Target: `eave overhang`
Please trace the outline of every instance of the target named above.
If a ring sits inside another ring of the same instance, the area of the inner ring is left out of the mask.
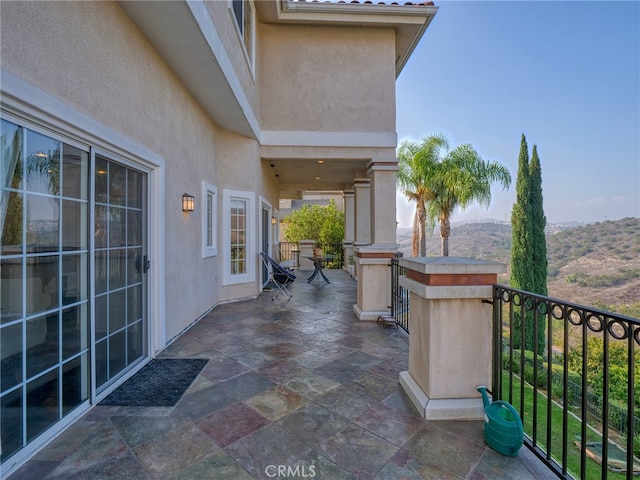
[[[345,3],[347,2],[275,0],[277,1],[256,1],[256,8],[262,22],[269,23],[325,25],[361,26],[395,28],[396,34],[396,78],[400,73],[434,17],[438,10],[431,2],[398,4],[378,3],[368,1]]]
[[[119,4],[217,125],[233,132],[255,139],[260,139],[260,127],[257,119],[219,36],[204,2],[200,1],[171,1],[159,0],[157,1],[120,1]]]

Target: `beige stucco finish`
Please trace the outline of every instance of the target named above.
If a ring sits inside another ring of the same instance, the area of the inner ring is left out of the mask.
[[[258,180],[261,171],[254,167],[259,150],[256,141],[217,128],[118,5],[110,2],[2,2],[2,68],[14,74],[135,142],[145,145],[165,159],[165,247],[166,251],[164,271],[167,282],[165,297],[155,300],[163,303],[166,317],[165,338],[169,340],[218,302],[258,294],[258,285],[236,286],[232,293],[221,288],[221,271],[219,256],[201,259],[201,184],[203,180],[218,186],[220,198],[223,187],[256,192],[262,186]],[[189,214],[181,212],[180,200],[184,191],[196,195],[196,211]],[[272,187],[272,203],[277,203]]]
[[[395,89],[388,87],[395,84],[394,58],[394,33],[392,29],[376,28],[364,28],[358,29],[326,26],[262,25],[259,49],[260,53],[259,70],[262,128],[266,130],[287,131],[309,130],[335,132],[395,132]]]
[[[410,291],[410,309],[409,360],[408,371],[401,374],[400,382],[425,418],[442,419],[481,419],[483,414],[482,402],[476,390],[477,385],[490,385],[492,368],[492,306],[482,301],[492,297],[492,288],[490,284],[434,286],[424,284],[408,277],[410,272],[400,278],[400,285]],[[420,274],[462,276],[471,274],[502,273],[507,268],[501,263],[453,257],[403,258],[399,264]]]

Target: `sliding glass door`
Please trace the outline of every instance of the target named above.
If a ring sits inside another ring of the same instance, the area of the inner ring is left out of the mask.
[[[70,412],[107,388],[147,355],[146,283],[147,259],[146,207],[147,174],[104,154],[94,153],[90,146],[59,139],[35,127],[25,127],[2,118],[0,127],[0,429],[2,462],[26,447],[35,439],[56,426]]]
[[[96,386],[100,392],[129,368],[146,356],[145,287],[146,273],[149,267],[145,248],[146,238],[145,222],[146,174],[96,154],[95,159],[95,276],[95,352]]]
[[[85,150],[2,119],[0,130],[0,184],[1,188],[0,217],[1,240],[0,273],[0,385],[2,453],[3,460],[15,453],[56,423],[90,396],[89,292],[88,288],[89,238],[88,232],[89,152]]]

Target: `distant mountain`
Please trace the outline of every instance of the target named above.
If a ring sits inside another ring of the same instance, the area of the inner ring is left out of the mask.
[[[547,231],[548,285],[549,295],[567,301],[595,306],[619,307],[632,304],[640,304],[640,218],[626,218],[620,220],[581,225],[570,223],[548,225]],[[452,226],[449,247],[449,255],[499,261],[509,266],[511,243],[511,224],[496,221],[481,223],[466,223]],[[406,257],[411,255],[411,229],[399,229],[397,237],[400,249]],[[427,239],[427,255],[440,256],[440,238],[437,226],[432,236]],[[502,283],[508,283],[508,274],[498,279]]]

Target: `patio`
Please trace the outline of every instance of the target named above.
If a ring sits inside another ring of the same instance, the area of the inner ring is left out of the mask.
[[[40,478],[104,479],[108,478],[147,479],[249,479],[253,478],[384,479],[533,479],[556,478],[524,446],[516,458],[504,457],[489,449],[483,441],[482,422],[460,421],[426,422],[419,417],[398,385],[399,372],[407,369],[408,337],[402,329],[384,328],[381,323],[357,321],[351,309],[356,297],[356,283],[344,271],[324,271],[332,283],[305,282],[306,272],[301,272],[292,289],[294,298],[288,303],[270,300],[275,292],[265,291],[258,299],[219,306],[162,352],[159,358],[206,358],[210,360],[175,407],[118,407],[96,406],[9,478],[13,480]]]

